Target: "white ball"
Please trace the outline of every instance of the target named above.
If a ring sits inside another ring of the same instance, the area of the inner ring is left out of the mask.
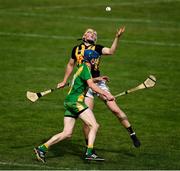
[[[111,11],[111,7],[106,7],[106,11]]]

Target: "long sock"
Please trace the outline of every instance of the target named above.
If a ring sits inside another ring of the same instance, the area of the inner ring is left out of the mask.
[[[48,148],[46,144],[43,144],[37,147],[44,152],[47,152],[48,150]]]
[[[88,147],[88,139],[85,139],[86,144]]]
[[[130,135],[136,134],[135,133],[132,128],[131,126],[127,128],[126,128]]]
[[[92,155],[93,149],[93,145],[88,145],[87,152],[88,155]]]

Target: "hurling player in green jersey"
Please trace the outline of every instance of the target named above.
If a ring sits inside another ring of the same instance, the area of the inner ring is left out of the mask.
[[[89,87],[94,91],[104,96],[108,102],[109,101],[114,100],[114,98],[111,94],[106,91],[103,90],[96,85],[93,80],[90,70],[94,63],[94,60],[98,58],[99,54],[95,51],[91,50],[87,50],[84,54],[84,59],[77,69],[73,77],[72,83],[70,89],[66,98],[65,97],[64,105],[66,110],[64,116],[64,127],[63,131],[55,135],[46,142],[38,147],[34,148],[34,151],[38,160],[44,162],[45,162],[45,155],[48,150],[49,147],[67,138],[71,138],[75,124],[77,118],[79,118],[89,127],[88,140],[88,147],[86,153],[85,159],[88,160],[96,160],[103,161],[104,159],[100,157],[95,154],[93,154],[93,149],[94,143],[96,136],[97,131],[99,126],[96,120],[92,111],[84,102],[84,97],[87,91],[88,87]]]
[[[66,68],[63,81],[58,84],[57,87],[62,89],[65,85],[73,70],[76,65],[79,66],[81,63],[83,59],[84,50],[89,49],[95,50],[96,51],[100,54],[99,58],[95,60],[95,64],[91,68],[91,73],[94,79],[98,77],[102,79],[97,82],[97,86],[108,92],[110,92],[110,90],[108,86],[107,87],[106,79],[103,78],[105,77],[100,77],[101,73],[100,72],[99,65],[100,67],[100,61],[106,57],[109,57],[114,54],[118,46],[118,41],[119,43],[120,38],[125,31],[125,27],[120,27],[117,31],[114,39],[111,46],[110,47],[106,47],[99,44],[96,44],[97,40],[97,33],[95,30],[91,29],[87,29],[83,35],[82,38],[82,43],[78,45],[75,46],[72,51],[71,58],[70,58]],[[141,144],[126,115],[116,102],[117,101],[114,100],[110,101],[106,101],[106,105],[109,110],[114,114],[123,126],[127,131],[130,136],[135,147],[140,147]],[[89,88],[86,94],[85,102],[92,111],[94,107],[94,96],[97,95],[100,99],[104,101],[104,97],[94,92],[93,92],[91,88]],[[87,145],[87,139],[89,130],[87,126],[88,125],[84,125],[84,132],[86,143]]]

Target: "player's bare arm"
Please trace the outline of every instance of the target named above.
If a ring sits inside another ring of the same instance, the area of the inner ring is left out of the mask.
[[[109,77],[107,76],[102,76],[94,78],[93,77],[93,81],[96,83],[100,81],[109,81]]]
[[[89,79],[88,81],[87,79],[87,83],[88,85],[91,89],[99,94],[100,94],[106,97],[107,100],[110,101],[115,100],[114,95],[113,97],[110,93],[103,90],[96,85],[93,81],[93,79]]]
[[[105,47],[102,49],[102,54],[105,55],[110,55],[114,54],[117,48],[119,40],[122,35],[125,31],[125,27],[123,26],[124,27],[120,27],[117,31],[113,42],[111,46],[111,48]]]
[[[76,63],[74,59],[70,58],[70,59],[67,65],[65,73],[64,78],[62,82],[58,83],[57,88],[61,88],[65,87],[66,83],[72,72],[74,68],[75,64]]]

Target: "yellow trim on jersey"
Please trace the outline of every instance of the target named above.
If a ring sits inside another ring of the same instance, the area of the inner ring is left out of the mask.
[[[84,91],[80,96],[79,94],[78,101],[81,101],[81,103],[84,99],[84,93],[85,95]],[[92,77],[91,72],[89,67],[87,67],[88,70],[91,76],[92,79]]]
[[[78,101],[83,102],[84,98],[84,93],[83,93],[78,97]]]
[[[88,47],[88,49],[95,50],[95,46],[93,45],[92,45]]]
[[[78,65],[82,63],[83,57],[84,55],[85,45],[81,45],[81,50],[79,50],[79,45],[76,49],[75,54],[77,61],[77,63]]]
[[[84,106],[81,104],[77,102],[76,101],[76,106],[78,109],[80,111],[84,109]]]
[[[81,44],[81,48],[80,49],[78,45],[77,49],[76,47],[75,54],[77,62],[78,65],[82,64],[82,62],[84,54],[85,49],[86,49],[84,44]],[[94,45],[90,45],[87,49],[95,50],[95,46]]]
[[[80,75],[83,69],[83,66],[81,66],[81,68],[80,66],[74,75],[73,78],[70,89],[68,93],[69,95],[73,87],[75,79]]]
[[[88,70],[91,76],[92,79],[91,71],[89,67],[87,67]]]

